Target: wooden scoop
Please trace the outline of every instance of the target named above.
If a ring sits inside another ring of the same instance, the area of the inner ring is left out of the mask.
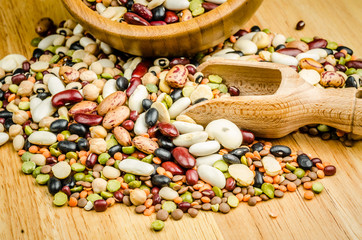
[[[347,132],[362,135],[362,90],[351,88],[338,89],[332,88],[324,89],[316,87],[303,80],[295,70],[285,65],[262,62],[249,62],[233,60],[215,59],[202,64],[197,68],[207,76],[213,74],[221,76],[227,86],[234,86],[238,88],[241,96],[220,98],[204,101],[189,108],[182,113],[192,118],[198,123],[205,126],[213,120],[222,118],[227,119],[237,124],[240,128],[250,130],[258,137],[271,138],[280,138],[305,125],[312,124],[324,124]]]

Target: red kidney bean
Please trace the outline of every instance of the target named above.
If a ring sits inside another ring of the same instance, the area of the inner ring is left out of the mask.
[[[305,26],[305,22],[303,20],[299,21],[296,25],[296,30],[302,30]]]
[[[63,186],[61,191],[65,193],[68,197],[71,195],[70,187],[68,186]]]
[[[92,114],[77,114],[74,116],[74,120],[79,123],[82,124],[89,126],[94,126],[98,125],[102,122],[103,118],[103,117],[98,115]]]
[[[195,67],[191,65],[187,65],[186,67],[189,73],[189,74],[194,75],[196,72],[197,71]]]
[[[94,208],[96,212],[102,212],[106,210],[108,206],[107,202],[103,199],[99,199],[95,201],[94,202]]]
[[[55,156],[51,156],[51,157],[46,158],[46,164],[50,165],[51,164],[57,163],[58,162],[56,157]]]
[[[299,54],[303,52],[300,49],[296,48],[283,48],[276,51],[279,53],[284,54],[295,57]]]
[[[136,67],[132,73],[132,78],[142,78],[148,71],[149,65],[150,67],[150,62],[140,62]]]
[[[196,162],[195,158],[190,154],[187,148],[181,147],[176,147],[172,152],[172,154],[174,158],[178,164],[185,168],[192,168],[195,166]]]
[[[24,61],[22,64],[22,69],[26,72],[28,72],[30,69],[30,63],[28,61]]]
[[[118,2],[119,2],[123,5],[127,4],[128,0],[118,0]]]
[[[346,66],[345,66],[341,64],[336,64],[336,66],[335,66],[338,71],[346,72],[345,71],[347,70]]]
[[[172,69],[173,66],[180,65],[185,65],[190,64],[190,60],[188,58],[182,57],[178,57],[180,58],[175,58],[170,61],[169,65]]]
[[[191,203],[187,202],[182,202],[178,204],[178,208],[182,210],[183,212],[187,212],[188,209],[191,208]]]
[[[198,183],[199,177],[199,176],[196,170],[194,169],[190,169],[186,171],[186,183],[191,186],[192,186]]]
[[[342,52],[338,52],[334,54],[334,56],[336,59],[340,59],[341,57],[345,57],[345,54]]]
[[[349,68],[362,69],[362,61],[360,60],[353,60],[348,62],[347,61],[346,66]]]
[[[114,197],[116,202],[122,202],[123,200],[124,195],[119,191],[117,191],[113,193],[113,197]]]
[[[241,143],[246,144],[250,144],[254,142],[255,138],[254,134],[252,132],[245,130],[241,130],[241,131],[243,138],[243,142]]]
[[[157,135],[159,128],[156,126],[158,125],[151,127],[150,127],[147,132],[151,138],[153,138],[157,137]]]
[[[143,18],[148,21],[151,21],[153,17],[151,10],[150,10],[145,6],[141,4],[137,3],[136,3],[132,5],[132,11],[134,12]]]
[[[165,123],[160,122],[162,123],[158,123],[158,127],[162,135],[167,136],[173,138],[178,137],[179,135],[179,133],[175,126],[169,123]]]
[[[150,26],[150,23],[146,20],[140,16],[134,13],[128,12],[124,14],[124,20],[129,24],[137,25]]]
[[[333,165],[329,165],[324,168],[324,172],[326,176],[331,176],[335,174],[336,172],[336,167]]]
[[[166,25],[168,24],[164,21],[153,21],[149,23],[151,24],[149,25],[155,26]]]
[[[211,189],[207,189],[203,191],[202,190],[202,194],[205,196],[209,197],[210,199],[214,197],[215,197],[215,195],[214,191],[211,190]]]
[[[229,92],[231,96],[239,96],[240,94],[240,90],[237,88],[233,86],[230,86],[228,90],[228,92]]]
[[[239,37],[246,35],[247,33],[248,35],[248,31],[247,31],[243,29],[239,30],[236,34],[233,35]]]
[[[137,86],[141,84],[141,80],[140,78],[132,77],[130,81],[130,84],[126,91],[127,98],[128,97],[130,97],[133,93],[136,90]]]
[[[86,165],[87,168],[93,168],[96,163],[97,163],[98,157],[96,154],[92,153],[90,153],[87,158],[86,161],[85,165]]]
[[[311,159],[311,160],[314,166],[318,163],[322,163],[321,159],[317,158],[315,158]]]
[[[171,11],[166,11],[165,16],[165,17],[164,21],[168,24],[174,23],[179,21],[179,19],[175,12]]]
[[[308,43],[309,49],[321,48],[325,48],[327,46],[328,42],[324,39],[316,39]]]
[[[160,204],[162,200],[158,193],[157,194],[153,194],[152,201],[153,199],[153,203],[151,204],[155,205]]]
[[[12,76],[12,77],[11,79],[14,84],[18,85],[23,81],[27,79],[28,78],[24,75],[26,74],[19,74]]]
[[[184,170],[177,164],[173,162],[169,161],[165,162],[164,161],[161,165],[165,170],[170,172],[174,175],[182,175],[184,174]]]
[[[154,187],[151,189],[151,193],[154,195],[159,193],[160,189],[158,187]]]
[[[137,155],[138,160],[139,159],[142,159],[146,157],[147,155],[145,153],[139,152]]]
[[[219,5],[212,3],[207,2],[203,2],[202,5],[202,6],[205,10],[207,12],[212,10],[219,6]]]
[[[0,118],[0,123],[3,124],[5,123],[5,118]],[[23,128],[24,128],[24,127],[23,126]]]
[[[229,191],[233,191],[234,190],[236,186],[236,182],[234,178],[230,177],[226,179],[226,182],[225,189]]]
[[[134,121],[134,122],[138,119],[139,115],[137,111],[134,110],[130,112],[130,118],[129,116],[130,120]]]
[[[126,129],[128,131],[132,131],[134,127],[134,122],[131,120],[127,120],[122,123],[122,127]]]
[[[68,89],[70,90],[65,90],[54,95],[51,101],[52,101],[52,105],[55,107],[60,107],[65,105],[66,104],[73,104],[79,102],[80,102],[84,99],[83,98],[81,94],[78,90],[72,89]]]

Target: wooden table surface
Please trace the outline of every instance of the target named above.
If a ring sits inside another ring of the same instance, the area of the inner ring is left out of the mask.
[[[287,193],[283,199],[269,201],[250,208],[245,202],[225,216],[220,213],[200,213],[195,220],[187,215],[180,221],[167,220],[165,229],[159,233],[152,232],[149,228],[156,215],[149,217],[134,214],[134,207],[129,207],[119,204],[102,213],[89,212],[76,208],[63,207],[59,208],[52,205],[52,198],[45,187],[39,187],[31,176],[27,176],[21,173],[21,161],[8,142],[0,151],[0,239],[165,239],[314,239],[362,239],[362,221],[361,182],[359,178],[362,174],[362,142],[357,143],[353,148],[346,148],[338,141],[324,141],[298,133],[294,133],[282,139],[273,142],[290,146],[294,150],[302,150],[329,162],[337,167],[337,175],[321,180],[326,189],[311,201],[304,201],[301,186],[296,193]],[[317,35],[346,45],[354,49],[357,55],[362,56],[361,34],[362,22],[362,0],[326,0],[322,1],[308,0],[265,0],[261,7],[245,27],[250,27],[256,24],[288,36],[300,37]],[[29,42],[35,36],[34,27],[39,18],[47,16],[53,18],[58,23],[69,16],[58,0],[25,0],[23,1],[1,1],[0,16],[0,59],[10,53],[21,53],[28,57],[33,53]],[[294,30],[295,24],[300,20],[304,20],[307,24],[303,31]],[[274,220],[269,216],[269,211],[279,215]]]

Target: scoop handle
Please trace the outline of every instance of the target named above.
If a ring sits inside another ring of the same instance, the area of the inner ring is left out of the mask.
[[[202,102],[187,109],[184,113],[192,118],[199,124],[206,125],[213,120],[217,118],[224,118],[233,122],[243,129],[247,129],[253,131],[258,137],[273,138],[280,138],[301,127],[308,124],[324,124],[348,132],[352,132],[361,136],[362,132],[361,120],[362,118],[362,102],[359,100],[359,107],[356,108],[356,89],[349,88],[343,89],[320,89],[315,87],[311,88],[307,84],[305,88],[301,87],[291,94],[285,95],[247,96],[220,98],[209,101]]]

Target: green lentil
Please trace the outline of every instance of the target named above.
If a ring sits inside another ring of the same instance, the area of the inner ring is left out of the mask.
[[[166,210],[169,214],[170,213],[177,209],[177,205],[172,201],[165,201],[162,205],[162,209]]]
[[[330,130],[330,129],[327,125],[321,124],[317,126],[318,131],[323,132],[329,132]]]
[[[218,88],[218,90],[222,93],[227,93],[228,91],[228,89],[226,85],[224,84],[220,84]]]
[[[140,161],[148,163],[152,163],[152,161],[154,157],[154,155],[153,154],[149,154],[149,155],[145,157]]]
[[[328,42],[327,46],[325,47],[332,50],[334,50],[338,48],[338,44],[335,42]]]
[[[321,193],[323,191],[324,187],[322,184],[323,183],[318,182],[314,182],[312,186],[312,188],[313,192],[317,193]]]
[[[247,165],[247,161],[248,162],[246,157],[244,156],[242,156],[241,159],[240,159],[242,164]]]
[[[361,78],[362,76],[362,69],[357,69],[357,70],[356,74],[360,76]]]
[[[138,188],[141,186],[142,182],[140,181],[134,180],[136,181],[133,181],[128,184],[129,188],[133,189]]]
[[[67,130],[62,131],[61,133],[65,138],[66,139],[72,134]]]
[[[80,192],[84,189],[83,188],[82,186],[75,186],[77,187],[73,187],[73,188],[69,190],[72,192]]]
[[[69,152],[67,153],[66,154],[66,159],[72,159],[72,158],[76,160],[78,160],[78,156],[76,152]]]
[[[31,46],[36,47],[37,47],[39,43],[42,39],[39,37],[35,37],[37,38],[33,38],[31,41]]]
[[[168,107],[168,108],[172,106],[173,102],[172,97],[171,99],[170,95],[165,95],[164,100],[166,103]]]
[[[27,151],[27,152],[24,153],[21,157],[22,161],[25,162],[30,161],[31,156],[33,156],[33,154]]]
[[[24,130],[25,134],[29,136],[30,135],[31,135],[33,131],[29,125],[28,125],[26,126],[25,126]]]
[[[88,174],[89,175],[85,175],[84,180],[84,181],[89,182],[93,182],[94,178],[92,175]]]
[[[101,153],[98,157],[98,162],[103,165],[105,165],[107,161],[108,161],[111,156],[107,153]]]
[[[269,46],[267,50],[271,53],[273,53],[275,51],[274,47],[271,46],[270,48]]]
[[[294,172],[293,173],[300,179],[304,177],[305,173],[305,171],[301,168],[296,168]]]
[[[193,11],[201,7],[202,6],[200,2],[201,1],[193,0],[190,2],[189,8],[191,12],[192,11]]]
[[[228,165],[225,161],[221,160],[216,161],[213,165],[213,167],[214,167],[221,171],[221,172],[225,172],[228,171]]]
[[[85,177],[85,174],[80,172],[75,174],[74,175],[74,179],[77,181],[83,181]]]
[[[346,75],[350,75],[358,73],[356,72],[358,71],[354,68],[350,68],[346,70],[345,73]]]
[[[228,178],[232,176],[228,173],[230,172],[225,172],[223,173],[225,178],[227,179]]]
[[[152,222],[151,227],[154,231],[160,231],[164,228],[165,224],[163,221],[159,220],[154,220],[156,221]]]
[[[32,175],[35,179],[41,172],[41,170],[42,166],[37,167],[33,172]]]
[[[43,185],[47,183],[50,177],[49,174],[38,174],[36,178],[36,182],[41,185]]]
[[[173,188],[177,185],[179,185],[173,182],[170,182],[169,185],[170,188]]]
[[[215,205],[211,205],[211,207],[212,211],[217,212],[218,212],[219,208],[219,204],[213,204]]]
[[[20,102],[18,106],[20,110],[29,110],[30,108],[30,102]]]
[[[127,147],[122,147],[122,152],[129,155],[130,154],[134,153],[135,149],[135,147],[133,146],[125,146]]]
[[[128,173],[126,174],[125,174],[123,178],[126,183],[131,183],[129,182],[135,181],[135,175]]]
[[[50,46],[46,48],[45,51],[47,50],[53,53],[54,55],[55,51],[54,49],[56,48],[54,46]]]
[[[183,202],[187,202],[192,203],[193,201],[192,194],[188,191],[186,192],[185,193],[181,195],[181,197],[183,201]]]
[[[60,58],[60,56],[56,54],[57,55],[55,55],[51,58],[49,62],[50,64],[58,62]]]
[[[220,188],[216,186],[215,185],[212,189],[216,196],[221,197],[223,196],[223,194]]]
[[[137,158],[132,156],[128,156],[127,159],[131,159],[140,160]]]
[[[294,39],[296,38],[290,37],[289,37],[286,39],[286,43],[288,43],[296,40]]]
[[[116,160],[114,164],[114,167],[118,169],[119,164],[121,161],[120,160]]]
[[[313,38],[309,37],[304,37],[300,38],[300,40],[306,43],[312,42],[313,40]]]
[[[205,84],[208,85],[211,89],[212,90],[217,89],[219,86],[219,84],[215,83],[209,83]]]
[[[9,85],[9,89],[12,93],[16,93],[18,90],[19,86],[15,84],[11,84]]]
[[[260,188],[254,187],[254,192],[255,190],[254,195],[257,196],[258,196],[262,194],[263,192]]]
[[[103,73],[102,72],[101,77],[106,79],[109,80],[107,79],[112,79],[113,78],[111,74],[107,73]]]
[[[21,168],[22,170],[25,174],[30,174],[35,170],[36,166],[37,165],[33,162],[31,161],[27,161],[23,163]]]
[[[113,194],[109,192],[103,191],[101,193],[101,197],[105,199],[107,199],[113,197]]]
[[[68,199],[68,196],[63,192],[59,192],[54,195],[54,199],[53,201],[54,205],[58,206],[62,206],[66,204]]]
[[[36,80],[38,80],[38,81],[43,79],[43,74],[41,72],[37,72],[35,76]]]
[[[295,171],[296,167],[290,164],[291,163],[286,163],[286,168],[291,171],[293,171],[291,172]]]
[[[92,202],[93,204],[94,202],[94,201],[102,199],[102,197],[98,194],[95,193],[88,195],[87,200]]]
[[[107,150],[108,150],[112,147],[116,145],[118,145],[118,144],[117,140],[111,138],[106,141]]]
[[[152,93],[157,93],[158,89],[158,87],[154,84],[147,84],[146,87],[147,90]]]
[[[103,100],[103,98],[100,94],[97,98],[97,100],[96,100],[99,105]]]
[[[268,34],[272,32],[268,29],[266,28],[262,30],[264,32]]]
[[[61,155],[62,153],[58,150],[54,148],[49,148],[51,155],[57,157]]]
[[[261,187],[261,189],[268,197],[272,199],[273,197],[274,199],[274,190],[275,190],[273,185],[269,183],[263,183]]]
[[[71,169],[76,172],[83,172],[85,169],[85,165],[84,165],[80,163],[75,163],[71,165]]]
[[[346,62],[350,61],[352,57],[351,55],[347,54],[345,57]]]
[[[230,207],[234,207],[234,208],[238,206],[239,205],[239,201],[237,197],[233,195],[232,195],[228,197],[227,202],[228,203]]]
[[[346,61],[344,57],[341,57],[338,61],[339,64],[344,65],[345,65]]]
[[[151,188],[145,185],[142,185],[138,188],[142,190],[148,189],[149,191],[150,189]]]
[[[206,10],[202,7],[200,7],[198,8],[193,11],[192,12],[192,16],[196,17],[197,16],[203,14],[205,11]]]
[[[215,83],[218,84],[222,83],[222,79],[223,80],[220,76],[216,75],[209,75],[208,78],[211,83]]]

